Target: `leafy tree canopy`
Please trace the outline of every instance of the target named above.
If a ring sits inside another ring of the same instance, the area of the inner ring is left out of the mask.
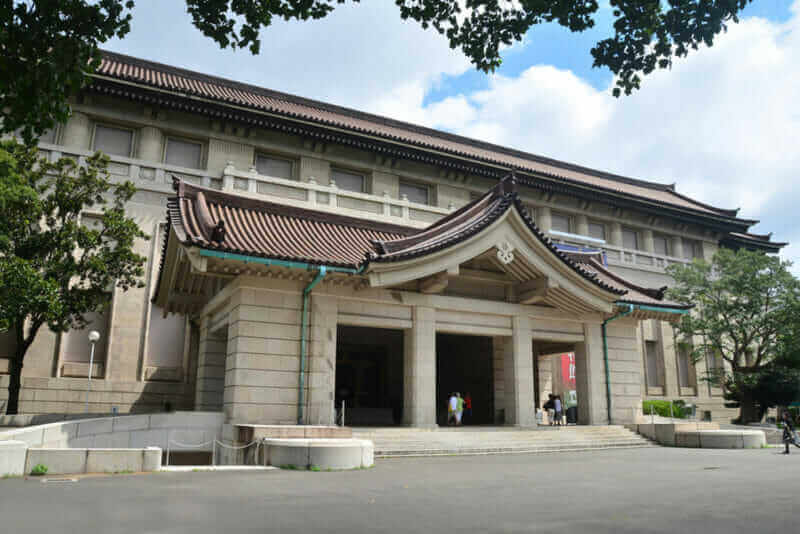
[[[71,158],[62,158],[54,163],[39,156],[36,148],[26,146],[12,140],[0,142],[0,289],[0,331],[8,331],[12,337],[8,413],[16,413],[19,388],[24,355],[43,325],[57,332],[87,326],[86,314],[103,310],[110,300],[112,288],[142,287],[145,258],[133,252],[134,240],[147,238],[132,218],[126,216],[124,206],[136,190],[131,182],[112,184],[106,172],[107,157],[97,153],[81,165]],[[86,210],[96,213],[100,223],[95,229],[81,222]]]
[[[668,292],[669,297],[679,302],[696,306],[691,313],[683,316],[677,328],[680,338],[691,345],[695,362],[713,354],[719,356],[727,365],[710,374],[708,380],[724,388],[726,397],[741,408],[740,420],[747,422],[760,419],[759,411],[780,402],[779,397],[794,395],[793,389],[785,387],[796,374],[789,369],[800,369],[800,361],[794,344],[800,337],[800,283],[788,269],[790,263],[762,253],[745,250],[719,249],[710,264],[699,259],[688,265],[672,265],[668,269],[676,284]]]
[[[99,60],[98,46],[114,36],[122,37],[130,31],[132,0],[1,0],[0,8],[0,133],[22,129],[27,141],[68,117],[67,97],[76,93]],[[688,0],[664,2],[657,0],[610,0],[613,17],[613,36],[599,41],[591,50],[595,67],[608,67],[617,77],[614,95],[629,94],[640,87],[642,77],[658,68],[670,68],[673,58],[685,56],[703,44],[711,46],[715,38],[751,0]],[[576,33],[594,27],[600,6],[598,0],[466,0],[395,0],[401,18],[414,20],[424,28],[432,28],[447,38],[452,48],[460,48],[477,69],[490,73],[501,64],[501,48],[521,39],[529,29],[538,24],[552,21]],[[347,0],[185,0],[194,25],[223,48],[247,48],[256,55],[260,50],[261,31],[277,19],[302,21],[323,18]]]

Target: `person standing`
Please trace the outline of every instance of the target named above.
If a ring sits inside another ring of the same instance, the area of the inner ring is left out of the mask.
[[[789,445],[792,444],[799,448],[800,446],[796,437],[794,426],[791,419],[791,416],[788,410],[784,410],[782,417],[783,429],[783,434],[782,438],[785,445],[785,450],[783,454],[789,454],[790,450]]]
[[[456,394],[457,401],[456,416],[456,425],[461,426],[464,404],[464,400],[458,391]]]
[[[464,411],[463,420],[464,424],[472,421],[472,399],[471,395],[468,391],[464,398]]]
[[[555,415],[554,413],[555,423],[559,428],[562,424],[562,402],[560,396],[556,395],[554,399],[554,409]]]
[[[456,393],[451,393],[448,402],[448,413],[447,424],[450,425],[455,424],[456,417],[457,403]]]
[[[554,413],[555,415],[554,406],[554,396],[552,393],[548,395],[548,400],[544,403],[543,408],[547,413],[548,421],[550,426],[554,426]]]

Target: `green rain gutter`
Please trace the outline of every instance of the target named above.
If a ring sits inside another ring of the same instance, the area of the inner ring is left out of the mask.
[[[641,305],[637,305],[626,303],[620,303],[621,306],[628,306],[628,309],[617,314],[603,321],[601,328],[602,332],[604,360],[606,383],[607,408],[608,424],[612,424],[612,411],[611,394],[610,371],[608,355],[608,349],[606,325],[615,320],[632,314],[635,310],[650,311],[664,313],[678,314],[683,315],[689,313],[689,309],[678,310],[678,309],[655,306]]]
[[[308,270],[317,270],[316,277],[303,289],[302,301],[300,363],[298,402],[298,424],[304,424],[304,405],[305,371],[307,356],[308,304],[311,291],[329,272],[335,272],[351,274],[358,274],[364,270],[363,266],[357,269],[313,264],[308,263],[273,259],[203,249],[199,249],[200,256],[240,261],[247,263],[256,263],[271,266],[278,266],[288,268]]]

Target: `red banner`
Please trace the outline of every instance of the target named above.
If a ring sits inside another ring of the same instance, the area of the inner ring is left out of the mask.
[[[566,391],[576,390],[575,365],[575,357],[574,353],[561,354],[561,373],[563,388]]]

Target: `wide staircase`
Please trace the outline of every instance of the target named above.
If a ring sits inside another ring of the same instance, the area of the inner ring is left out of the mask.
[[[510,427],[444,427],[436,429],[419,429],[403,427],[353,427],[353,438],[368,439],[374,442],[376,457],[384,458],[393,457],[519,453],[540,453],[650,447],[657,446],[645,438],[621,426],[611,425],[607,426],[567,426],[559,428],[546,426],[535,429],[521,429]]]

